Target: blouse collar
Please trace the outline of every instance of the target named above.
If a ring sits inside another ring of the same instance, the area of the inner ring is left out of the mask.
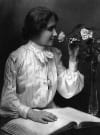
[[[53,59],[54,58],[54,54],[53,53],[50,49],[50,48],[45,49],[44,47],[40,46],[34,42],[33,41],[29,41],[28,45],[29,43],[29,47],[33,52],[34,50],[34,52],[36,56],[40,61],[40,62],[44,63],[48,62],[48,59]]]

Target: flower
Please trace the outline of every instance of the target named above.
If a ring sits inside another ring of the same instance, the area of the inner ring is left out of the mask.
[[[71,44],[76,41],[81,41],[76,38],[72,37],[68,39],[70,40],[69,41]]]
[[[85,29],[87,28],[82,28],[80,31],[80,32],[82,39],[82,40],[86,40],[93,37],[93,31],[91,30]]]
[[[64,32],[61,31],[58,36],[58,40],[59,42],[63,42],[65,38],[65,36]]]

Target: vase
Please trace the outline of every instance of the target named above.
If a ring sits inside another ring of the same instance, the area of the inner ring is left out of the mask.
[[[91,89],[90,93],[89,102],[88,110],[89,114],[96,116],[98,115],[99,110],[98,97],[98,93],[97,89]]]

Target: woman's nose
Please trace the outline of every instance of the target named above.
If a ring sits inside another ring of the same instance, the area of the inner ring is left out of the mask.
[[[53,36],[57,36],[57,32],[56,29],[53,29]]]

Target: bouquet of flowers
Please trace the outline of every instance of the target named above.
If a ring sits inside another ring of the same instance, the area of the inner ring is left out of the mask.
[[[92,44],[93,41],[94,43],[93,30],[90,29],[85,27],[84,25],[83,27],[77,28],[74,30],[75,31],[71,33],[68,38],[68,43],[72,45],[71,46],[75,47],[76,45],[81,46],[83,41],[85,44]]]
[[[88,29],[88,28],[83,27],[79,29],[79,30],[72,33],[70,34],[72,35],[68,35],[68,37],[65,35],[63,31],[60,32],[58,36],[58,40],[59,42],[63,42],[65,38],[69,40],[69,43],[73,44],[71,43],[75,42],[79,41],[79,43],[82,39],[83,40],[93,39],[93,31]]]
[[[62,42],[66,40],[65,44],[66,42],[66,46],[67,45],[72,49],[74,50],[75,48],[79,47],[79,57],[83,59],[87,59],[89,60],[93,58],[94,57],[98,58],[96,57],[100,55],[97,54],[100,54],[100,38],[99,40],[96,38],[94,32],[95,34],[95,30],[91,27],[92,28],[88,28],[87,26],[80,24],[75,27],[74,28],[69,34],[65,35],[64,32],[61,32],[59,33],[57,39],[58,37],[58,42]]]

